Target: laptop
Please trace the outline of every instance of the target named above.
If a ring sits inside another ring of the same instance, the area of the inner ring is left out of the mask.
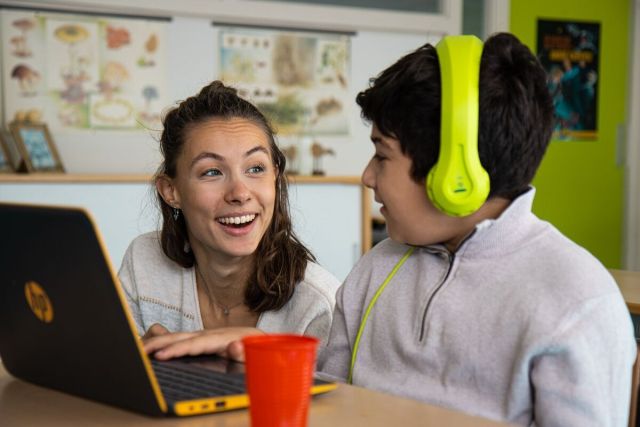
[[[184,358],[161,362],[147,357],[137,334],[122,291],[99,232],[89,213],[81,208],[25,205],[0,203],[0,221],[2,232],[0,239],[0,358],[6,369],[14,377],[39,385],[152,416],[172,415],[183,416],[224,411],[248,407],[248,401],[244,381],[244,365],[214,356]],[[324,393],[337,387],[335,383],[314,379],[311,394]]]

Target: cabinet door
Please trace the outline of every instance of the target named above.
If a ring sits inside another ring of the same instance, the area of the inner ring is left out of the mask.
[[[160,225],[154,190],[148,183],[115,184],[111,183],[76,183],[72,184],[56,183],[2,183],[0,187],[0,201],[6,201],[41,204],[80,206],[91,212],[103,236],[115,269],[118,269],[129,243],[139,234],[157,229]],[[305,184],[290,184],[290,200],[291,214],[295,232],[317,258],[318,262],[340,280],[344,279],[360,256],[362,247],[362,199],[360,186],[356,184]]]
[[[78,206],[86,209],[92,214],[101,233],[115,269],[119,269],[124,254],[130,242],[138,235],[156,229],[158,225],[159,213],[155,204],[154,192],[150,185],[145,183],[129,183],[123,184],[101,183],[76,183],[72,184],[52,183],[1,183],[0,188],[0,201],[6,201],[39,204]]]
[[[361,255],[362,216],[361,189],[359,185],[325,184],[298,184],[290,186],[290,199],[291,213],[295,231],[298,236],[314,254],[321,265],[336,276],[342,282]]]

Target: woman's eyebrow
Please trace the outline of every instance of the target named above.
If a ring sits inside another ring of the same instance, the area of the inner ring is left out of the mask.
[[[225,160],[224,156],[222,156],[216,153],[212,152],[203,152],[199,154],[192,160],[191,165],[192,166],[201,160],[206,159],[212,159],[216,160],[223,161]]]
[[[191,167],[201,160],[206,159],[212,159],[220,161],[226,161],[225,157],[219,154],[212,152],[203,152],[199,154],[191,161]],[[247,151],[244,155],[245,158],[257,152],[262,152],[269,156],[269,151],[265,147],[261,146],[257,146]]]
[[[255,153],[256,152],[262,152],[268,155],[269,155],[269,152],[265,147],[261,146],[257,146],[247,151],[244,156],[247,157]]]

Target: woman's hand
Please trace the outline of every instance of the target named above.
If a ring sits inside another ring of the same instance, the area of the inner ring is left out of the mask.
[[[149,354],[153,354],[156,359],[163,360],[184,356],[192,356],[204,354],[215,354],[238,361],[244,361],[244,350],[240,340],[245,336],[265,334],[260,329],[246,327],[230,327],[204,330],[195,332],[163,333],[157,328],[154,335],[147,338],[147,334],[157,325],[153,325],[143,339],[145,351]]]
[[[155,323],[148,329],[142,338],[143,342],[145,342],[152,337],[170,334],[170,331],[162,325],[158,323]]]

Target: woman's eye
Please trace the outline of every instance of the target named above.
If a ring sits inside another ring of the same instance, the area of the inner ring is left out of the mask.
[[[248,170],[249,173],[254,174],[260,173],[264,171],[265,169],[266,168],[262,165],[257,165],[250,167]]]
[[[221,175],[221,174],[220,170],[216,169],[208,169],[201,175],[206,176],[217,176]]]
[[[377,153],[376,152],[373,156],[374,159],[378,161],[381,161],[385,160],[385,157]]]

